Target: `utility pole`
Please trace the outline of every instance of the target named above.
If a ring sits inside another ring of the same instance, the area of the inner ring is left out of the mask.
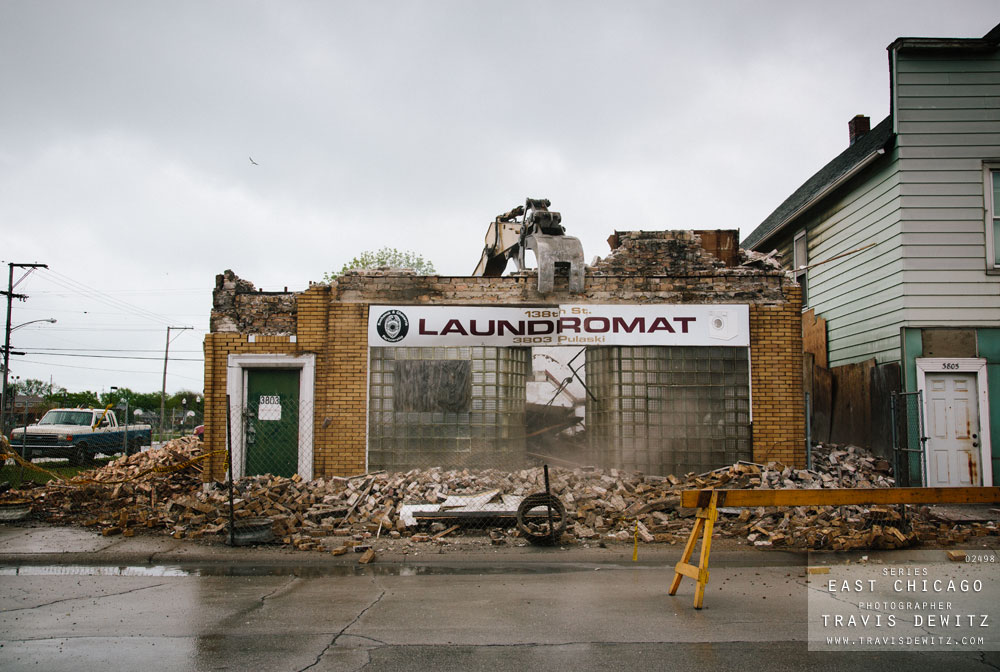
[[[176,330],[180,331],[193,329],[193,327],[172,327],[168,326],[167,331],[166,344],[165,348],[164,363],[161,394],[161,400],[159,430],[160,440],[162,440],[164,429],[165,403],[165,397],[167,370],[168,356],[170,341],[170,334],[171,330]]]
[[[5,337],[3,353],[4,357],[4,367],[2,387],[0,391],[0,432],[5,432],[6,428],[7,389],[9,370],[9,362],[11,354],[10,345],[12,306],[12,302],[14,298],[24,301],[29,297],[22,294],[14,294],[13,290],[15,285],[13,280],[14,268],[48,268],[47,264],[33,263],[9,263],[9,273],[8,290],[0,293],[7,297]]]

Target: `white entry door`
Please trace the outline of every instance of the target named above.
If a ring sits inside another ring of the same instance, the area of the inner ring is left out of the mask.
[[[926,425],[928,439],[926,444],[928,481],[929,487],[964,486],[977,486],[982,484],[981,443],[981,431],[979,425],[978,391],[976,373],[953,373],[927,372],[926,377],[927,414]]]

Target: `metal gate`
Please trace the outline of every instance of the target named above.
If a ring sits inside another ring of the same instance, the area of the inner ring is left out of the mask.
[[[279,369],[251,369],[247,371],[245,418],[245,431],[246,441],[244,475],[271,474],[277,476],[291,477],[298,471],[299,431],[299,371]]]
[[[924,425],[922,391],[904,393],[891,392],[892,430],[892,439],[895,481],[896,487],[924,487],[926,482],[925,445],[927,438],[925,434]]]

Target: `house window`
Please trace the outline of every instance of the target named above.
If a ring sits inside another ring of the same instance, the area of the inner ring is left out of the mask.
[[[994,164],[986,166],[985,173],[985,217],[987,266],[988,272],[1000,273],[1000,165]]]
[[[795,278],[802,288],[802,304],[804,309],[809,303],[808,296],[807,275],[808,257],[807,238],[806,231],[803,230],[796,235],[794,239],[793,250],[793,266]]]

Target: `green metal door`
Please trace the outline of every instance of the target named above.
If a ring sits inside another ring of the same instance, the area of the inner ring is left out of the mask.
[[[291,477],[296,473],[298,464],[299,420],[298,394],[300,370],[268,369],[249,369],[247,373],[247,391],[246,408],[247,414],[245,475],[271,474],[277,476]]]

